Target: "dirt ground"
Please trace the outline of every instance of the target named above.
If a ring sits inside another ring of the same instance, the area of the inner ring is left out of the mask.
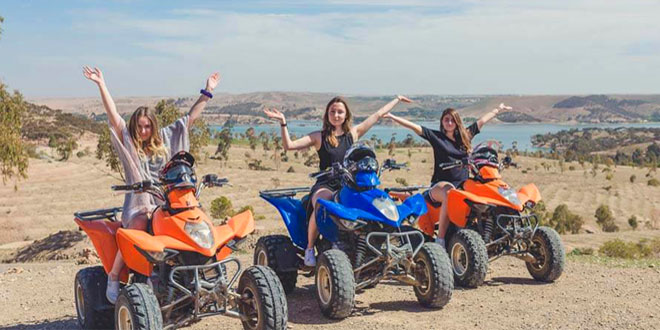
[[[290,327],[294,329],[322,328],[391,329],[406,326],[423,329],[467,329],[478,328],[503,329],[660,329],[660,264],[618,267],[569,257],[564,275],[554,284],[540,284],[533,281],[521,261],[505,257],[494,262],[485,285],[475,290],[456,290],[450,303],[443,310],[427,310],[419,306],[410,287],[389,282],[357,295],[357,308],[348,319],[336,322],[322,318],[314,296],[312,279],[300,277],[297,291],[288,297]],[[0,266],[0,329],[76,329],[73,293],[73,279],[78,270],[96,262],[89,241],[82,232],[78,232],[73,219],[73,212],[121,205],[124,196],[112,194],[110,185],[120,183],[118,175],[111,173],[104,163],[90,156],[79,158],[75,156],[67,162],[31,159],[28,179],[19,183],[17,192],[9,185],[0,187],[0,260],[12,260]],[[660,231],[648,229],[660,225],[660,188],[647,186],[646,170],[623,167],[613,168],[613,179],[607,181],[600,168],[595,178],[578,164],[565,164],[577,169],[561,171],[554,161],[552,169],[544,170],[539,159],[518,157],[519,168],[503,172],[505,180],[516,188],[528,182],[536,182],[550,210],[563,203],[586,220],[584,228],[595,233],[561,236],[568,250],[577,247],[598,247],[605,241],[616,238],[632,241],[660,236]],[[228,196],[236,209],[246,205],[253,205],[257,218],[257,231],[238,257],[247,265],[251,264],[251,249],[259,236],[285,230],[274,208],[258,197],[258,191],[267,188],[312,185],[306,174],[313,171],[290,153],[291,161],[278,166],[259,148],[255,152],[245,147],[233,146],[227,164],[212,160],[202,160],[197,174],[217,173],[222,177],[228,177],[233,187],[205,190],[201,202],[207,206],[215,197]],[[410,170],[382,174],[385,186],[396,186],[395,179],[404,179],[410,184],[426,184],[431,175],[432,157],[428,148],[413,148],[409,160],[407,150],[397,150],[397,161],[411,161]],[[592,214],[601,202],[609,205],[622,232],[612,234],[600,233]],[[194,325],[191,329],[240,328],[240,322],[226,317],[214,317]],[[247,155],[264,160],[264,165],[277,170],[269,171],[247,170]],[[635,214],[641,223],[637,232],[630,229],[626,219]],[[634,184],[628,180],[633,173],[637,178]],[[93,149],[94,140],[86,141]],[[295,173],[285,172],[291,166]],[[379,154],[381,161],[387,157]]]

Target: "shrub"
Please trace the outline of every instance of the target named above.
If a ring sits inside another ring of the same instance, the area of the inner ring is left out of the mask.
[[[213,218],[221,219],[234,214],[232,204],[230,200],[226,196],[222,196],[215,199],[211,202],[210,213]]]
[[[253,207],[250,205],[246,205],[244,206],[234,213],[235,214],[239,214],[248,210],[251,211],[251,212],[254,216],[255,214]]]
[[[604,243],[599,250],[599,252],[608,257],[631,259],[636,259],[645,258],[651,256],[653,252],[650,241],[646,240],[641,240],[637,243],[631,242],[625,242],[619,239],[615,239]]]
[[[409,185],[406,179],[404,178],[400,178],[400,177],[395,179],[395,182],[403,186],[407,186]]]
[[[636,230],[638,226],[638,222],[636,216],[634,215],[628,219],[628,223],[633,230]]]
[[[634,175],[631,175],[629,179],[631,183],[634,183],[636,179],[636,175],[632,174]]]
[[[595,213],[596,221],[601,227],[604,232],[617,232],[620,228],[615,224],[613,215],[612,215],[611,211],[607,205],[601,204],[597,209]]]
[[[574,165],[570,165],[569,168],[570,171],[572,171],[576,170],[576,167]]]
[[[593,248],[588,248],[576,248],[572,250],[569,254],[570,255],[593,255],[594,253],[594,252]]]
[[[606,180],[612,180],[613,176],[613,175],[612,173],[608,173],[606,176]]]
[[[647,184],[650,186],[651,186],[655,187],[660,186],[660,181],[657,180],[659,179],[654,178],[650,178],[652,179],[648,180]]]
[[[294,166],[290,166],[287,170],[286,172],[289,173],[294,173],[295,171],[293,167]]]
[[[577,234],[581,228],[584,222],[582,218],[578,215],[571,213],[568,209],[567,205],[563,204],[556,207],[550,219],[550,226],[554,228],[558,233],[563,234],[569,232],[573,234]]]

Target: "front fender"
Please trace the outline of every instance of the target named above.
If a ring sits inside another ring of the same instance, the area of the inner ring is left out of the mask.
[[[541,195],[539,190],[535,184],[531,183],[521,187],[518,191],[518,193],[519,199],[523,205],[528,201],[532,201],[534,204],[538,203],[541,199]]]
[[[424,197],[420,194],[416,194],[407,198],[402,204],[398,206],[400,217],[400,221],[410,216],[418,217],[424,214],[428,211]]]

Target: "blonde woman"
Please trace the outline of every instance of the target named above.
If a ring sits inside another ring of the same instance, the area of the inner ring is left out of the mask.
[[[220,77],[218,73],[214,73],[208,77],[205,89],[200,91],[201,95],[187,114],[168,126],[160,128],[154,109],[147,107],[139,107],[133,112],[127,125],[117,110],[114,102],[108,90],[101,70],[97,68],[83,67],[84,76],[96,84],[99,90],[108,119],[110,128],[112,144],[120,159],[124,172],[124,176],[127,184],[148,180],[157,181],[160,171],[172,155],[181,150],[189,151],[189,129],[200,115],[205,106],[212,96],[212,92],[218,84]],[[130,193],[125,196],[122,215],[122,226],[126,228],[146,230],[149,213],[160,203],[149,194],[136,194]],[[119,293],[119,276],[124,264],[121,254],[118,250],[111,270],[108,275],[106,297],[114,305]]]

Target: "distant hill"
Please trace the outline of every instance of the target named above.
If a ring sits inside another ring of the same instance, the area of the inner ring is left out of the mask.
[[[470,96],[410,95],[415,104],[400,104],[392,111],[396,114],[417,120],[437,120],[444,109],[448,107],[456,108],[462,116],[477,118],[502,102],[513,107],[513,111],[499,115],[496,120],[507,122],[583,122],[587,123],[660,121],[660,95],[635,95],[537,96],[533,95],[523,96],[504,95],[500,96],[476,95]],[[239,122],[261,123],[266,120],[261,110],[265,107],[274,107],[284,112],[289,119],[317,120],[322,114],[327,103],[336,94],[324,93],[282,92],[256,92],[243,94],[217,94],[209,103],[204,115],[211,122],[222,123],[230,117]],[[37,99],[30,102],[69,112],[87,115],[104,113],[100,98],[77,98],[75,99]],[[192,105],[198,96],[184,96],[182,97],[137,97],[119,98],[115,100],[120,113],[130,113],[140,105],[154,106],[160,99],[170,99],[181,108],[186,109]],[[379,96],[346,95],[348,102],[357,119],[364,118],[381,107],[392,99],[395,95]]]

